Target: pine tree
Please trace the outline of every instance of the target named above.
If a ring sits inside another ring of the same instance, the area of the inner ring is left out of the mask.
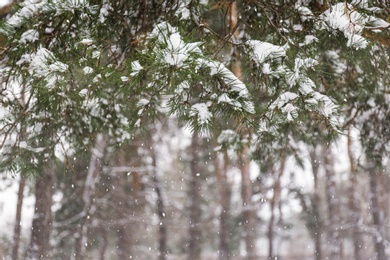
[[[110,144],[120,147],[142,131],[149,131],[154,122],[163,118],[172,118],[189,127],[196,133],[213,134],[222,138],[227,135],[241,137],[230,143],[232,149],[242,148],[240,161],[244,178],[251,159],[255,159],[261,168],[284,161],[282,154],[295,154],[294,142],[300,140],[315,146],[330,143],[352,126],[360,130],[359,140],[365,155],[364,165],[372,178],[376,178],[388,159],[390,136],[389,89],[389,10],[383,1],[275,1],[151,1],[43,0],[39,1],[25,0],[0,11],[2,18],[0,25],[0,170],[46,176],[51,187],[58,160],[71,167],[69,157],[92,149],[100,136],[105,136]],[[251,202],[251,180],[248,174],[246,201]],[[371,179],[373,196],[377,196],[378,179]],[[226,26],[226,19],[234,8],[235,13],[233,22]],[[378,244],[378,256],[384,258],[383,245]],[[240,61],[241,74],[234,70],[235,61]],[[37,197],[41,189],[43,179],[37,179]],[[52,190],[46,190],[45,198],[49,204]],[[371,212],[376,226],[378,211]],[[43,248],[40,252],[29,253],[45,255],[47,250]],[[46,221],[51,216],[48,210]]]

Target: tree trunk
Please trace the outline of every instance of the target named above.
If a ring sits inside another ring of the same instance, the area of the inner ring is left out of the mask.
[[[117,229],[117,233],[116,234],[118,239],[117,242],[117,250],[116,248],[117,255],[117,259],[119,260],[123,259],[127,259],[132,255],[133,251],[134,244],[132,240],[132,234],[131,225],[121,225],[116,228]],[[134,225],[133,222],[132,225]]]
[[[130,255],[134,259],[138,259],[140,252],[140,243],[142,243],[143,237],[145,230],[145,195],[143,189],[142,173],[137,170],[132,170],[123,174],[114,174],[117,177],[107,176],[113,180],[113,184],[116,188],[115,192],[110,194],[110,198],[118,207],[115,211],[116,216],[115,219],[119,221],[115,226],[117,239],[116,244],[116,259],[129,259]],[[112,157],[117,161],[113,164],[123,167],[127,167],[130,165],[136,169],[145,166],[143,161],[140,156],[137,144],[140,140],[134,140],[134,144],[125,146]],[[112,215],[108,215],[108,219],[112,219]],[[126,223],[119,223],[123,221]]]
[[[327,145],[323,145],[324,164],[325,170],[326,179],[325,183],[326,187],[326,194],[328,210],[329,220],[329,226],[328,228],[329,234],[330,256],[332,260],[337,260],[341,259],[341,246],[342,242],[340,236],[339,228],[341,219],[340,220],[339,205],[337,197],[336,178],[334,167],[333,155],[331,149]]]
[[[274,232],[275,214],[274,208],[275,202],[275,192],[274,190],[274,195],[271,201],[270,205],[271,209],[270,208],[271,215],[268,226],[268,231],[267,233],[269,245],[268,243],[268,259],[270,260],[274,259],[274,243],[273,245],[274,237]]]
[[[105,260],[105,254],[108,244],[107,232],[103,226],[102,228],[101,226],[100,231],[103,241],[102,239],[102,243],[99,246],[99,260]]]
[[[271,259],[277,259],[277,257],[274,253],[273,240],[274,242],[274,228],[276,223],[275,218],[275,207],[277,204],[280,198],[281,187],[280,183],[282,175],[283,175],[285,164],[285,159],[282,155],[281,161],[280,170],[275,173],[277,174],[273,187],[273,195],[270,204],[271,217],[269,222],[268,231],[269,249],[268,254],[268,258]]]
[[[322,260],[322,246],[321,241],[322,233],[320,232],[316,232],[314,233],[315,247],[315,259],[318,260]]]
[[[356,192],[355,188],[357,184],[355,163],[352,151],[352,143],[350,129],[349,127],[348,132],[347,148],[350,165],[350,175],[349,198],[350,220],[353,224],[353,232],[352,232],[354,248],[354,260],[361,260],[365,259],[363,250],[364,246],[364,242],[359,228],[361,216],[359,205],[356,196]]]
[[[21,234],[21,222],[22,210],[24,195],[24,190],[26,181],[26,177],[21,174],[19,183],[18,194],[17,206],[16,213],[14,229],[13,240],[12,250],[11,257],[12,260],[18,260],[18,254],[20,242]]]
[[[369,171],[370,196],[372,219],[375,231],[374,238],[373,236],[377,260],[387,260],[385,252],[385,239],[384,212],[380,206],[379,197],[380,197],[379,190],[379,182],[378,182],[380,175],[374,166],[370,166]]]
[[[35,185],[35,200],[36,198],[34,215],[32,223],[32,229],[31,236],[30,247],[27,253],[27,259],[35,260],[38,259],[49,259],[48,250],[49,252],[49,241],[51,226],[51,212],[53,189],[54,180],[55,166],[53,162],[48,162],[44,168],[42,176],[37,177]]]
[[[219,154],[215,154],[214,161],[215,167],[217,171],[217,177],[219,194],[220,198],[219,199],[220,203],[219,226],[219,260],[228,260],[230,259],[229,222],[230,211],[231,195],[231,189],[227,174],[228,166],[229,165],[227,152],[226,149],[223,153],[223,160],[220,161]]]
[[[82,197],[84,205],[83,206],[82,217],[79,224],[76,235],[75,244],[75,259],[80,260],[85,259],[85,255],[87,244],[87,229],[88,231],[87,222],[89,220],[91,220],[90,213],[91,215],[91,209],[94,196],[95,196],[96,184],[97,183],[103,166],[102,161],[105,152],[106,146],[106,141],[102,134],[98,134],[96,138],[95,145],[92,151],[91,156],[87,174],[85,181],[84,186]]]
[[[201,255],[201,227],[200,223],[201,219],[201,215],[200,178],[200,169],[198,161],[199,155],[199,140],[198,133],[195,131],[192,138],[192,145],[191,150],[192,154],[190,178],[189,187],[189,193],[190,205],[189,212],[190,210],[189,227],[189,245],[188,260],[196,260],[200,259]]]
[[[313,150],[310,154],[310,157],[312,169],[314,184],[314,191],[310,199],[311,203],[311,207],[310,211],[306,206],[306,211],[311,212],[310,221],[308,224],[309,230],[311,235],[314,240],[315,252],[314,250],[315,260],[322,260],[322,246],[323,224],[323,220],[320,211],[320,205],[321,201],[320,192],[320,184],[318,180],[319,170],[319,161],[322,160],[318,157],[316,146],[314,146]]]
[[[157,174],[157,163],[156,152],[154,148],[151,152],[153,170],[152,173],[152,178],[154,189],[156,193],[157,199],[157,214],[159,218],[159,224],[158,233],[159,235],[158,240],[159,248],[158,259],[160,260],[164,260],[166,259],[167,251],[167,231],[165,217],[165,208],[161,190],[160,181]]]
[[[256,213],[255,208],[252,201],[252,183],[250,177],[250,170],[249,168],[250,164],[248,146],[244,143],[243,149],[239,155],[239,160],[241,175],[241,194],[243,206],[243,211],[244,233],[244,237],[246,248],[247,260],[253,260],[257,259],[256,254],[257,253],[256,246]]]

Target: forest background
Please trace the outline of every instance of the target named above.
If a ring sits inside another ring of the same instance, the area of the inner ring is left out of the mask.
[[[0,255],[5,259],[302,259],[389,259],[389,153],[390,123],[389,100],[390,5],[387,0],[322,1],[318,0],[175,1],[75,0],[25,0],[0,2],[0,166],[2,171],[0,215],[2,220]]]

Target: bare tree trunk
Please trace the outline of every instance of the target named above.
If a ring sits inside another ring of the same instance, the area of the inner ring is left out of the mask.
[[[167,251],[167,231],[165,217],[165,208],[161,190],[160,181],[157,174],[157,163],[156,152],[154,148],[151,152],[153,170],[152,173],[152,179],[157,198],[157,214],[159,218],[159,226],[158,230],[159,236],[158,240],[159,248],[159,254],[158,259],[160,260],[164,260],[166,259]]]
[[[22,210],[24,195],[24,190],[26,181],[26,177],[25,176],[21,174],[20,177],[18,192],[18,196],[16,213],[14,229],[13,240],[12,250],[11,257],[12,260],[18,260],[18,254],[20,242],[21,234],[21,222]]]
[[[103,239],[102,243],[99,246],[99,260],[105,260],[105,254],[108,244],[107,232],[104,227],[101,227],[100,230],[101,235]]]
[[[361,216],[360,210],[358,202],[356,198],[356,193],[355,188],[357,184],[355,162],[353,157],[352,148],[352,143],[350,129],[349,127],[347,139],[348,137],[347,148],[350,165],[350,175],[349,198],[349,205],[350,213],[349,213],[351,221],[354,225],[352,235],[353,235],[354,253],[354,260],[361,260],[365,259],[363,254],[364,242],[359,228]]]
[[[230,258],[229,223],[230,210],[231,196],[231,189],[227,174],[228,166],[229,165],[227,152],[226,149],[223,153],[223,161],[219,159],[218,154],[215,154],[214,161],[215,167],[217,171],[217,177],[219,193],[220,197],[219,199],[220,203],[219,226],[219,260],[229,260]]]
[[[244,143],[243,149],[239,155],[239,161],[241,173],[241,194],[243,206],[243,210],[244,234],[244,238],[246,247],[247,259],[252,260],[257,259],[256,254],[257,254],[256,245],[256,213],[255,208],[252,201],[252,183],[250,179],[250,170],[249,168],[250,164],[248,146]]]
[[[385,252],[385,239],[384,212],[380,206],[379,199],[380,196],[379,191],[379,182],[378,182],[380,175],[374,166],[370,166],[368,172],[369,172],[370,194],[371,209],[372,219],[375,231],[374,238],[373,236],[377,260],[387,260]]]
[[[55,167],[54,162],[48,162],[43,171],[43,175],[37,178],[35,184],[35,200],[36,198],[34,215],[32,223],[32,229],[31,236],[30,247],[27,253],[27,258],[25,259],[30,259],[34,260],[39,259],[49,259],[48,253],[49,249],[49,241],[51,226],[51,213],[52,199],[54,179]]]
[[[80,260],[85,259],[85,255],[87,242],[87,229],[88,231],[87,223],[88,219],[92,219],[90,217],[93,199],[95,195],[96,185],[103,166],[102,161],[105,152],[106,146],[106,141],[102,134],[98,134],[96,138],[95,145],[92,151],[91,156],[87,174],[85,181],[84,186],[82,197],[84,205],[83,206],[83,210],[81,213],[82,219],[81,217],[76,235],[75,244],[75,259]]]
[[[280,199],[281,185],[280,181],[284,171],[285,163],[285,159],[283,156],[281,159],[281,163],[279,171],[276,172],[277,175],[273,186],[273,194],[272,198],[270,202],[270,206],[271,216],[268,227],[268,233],[269,247],[268,258],[271,259],[275,259],[278,257],[274,255],[274,249],[273,245],[274,237],[274,227],[276,223],[275,218],[275,207],[279,200]]]
[[[200,223],[201,219],[201,215],[200,178],[200,172],[198,160],[199,156],[199,140],[198,133],[195,131],[192,138],[192,145],[191,149],[192,154],[190,178],[189,187],[189,198],[191,202],[189,210],[190,211],[189,226],[189,245],[188,260],[196,260],[200,259],[201,255],[201,227]]]
[[[322,235],[322,221],[320,216],[319,207],[320,200],[318,195],[314,193],[314,197],[312,200],[313,206],[312,204],[313,210],[313,217],[315,217],[315,228],[316,230],[312,233],[314,233],[315,247],[315,259],[318,260],[322,260],[322,243],[321,239]]]
[[[333,156],[331,149],[327,145],[323,145],[324,164],[326,177],[326,194],[328,210],[329,220],[329,228],[328,226],[329,234],[330,256],[332,260],[337,260],[341,259],[341,246],[342,242],[340,238],[339,226],[341,220],[339,210],[338,212],[339,205],[337,197],[336,181],[336,177],[334,169],[334,165]]]
[[[269,245],[268,243],[268,259],[270,260],[274,259],[274,243],[273,245],[274,237],[274,232],[275,214],[274,208],[275,204],[275,190],[274,193],[272,200],[271,198],[270,206],[271,210],[270,208],[271,215],[268,226],[268,231],[267,233]]]
[[[116,188],[116,192],[110,194],[110,200],[120,205],[115,211],[117,219],[121,220],[126,219],[126,223],[115,225],[117,241],[116,242],[116,251],[117,259],[128,259],[131,255],[133,259],[137,259],[139,253],[140,243],[142,243],[142,234],[144,234],[145,226],[144,217],[145,219],[145,196],[143,189],[142,174],[137,171],[131,171],[132,174],[118,175],[114,178],[110,177],[113,181],[113,184]],[[117,165],[124,166],[132,165],[135,169],[145,165],[141,158],[136,143],[140,140],[135,140],[135,145],[129,145],[122,148],[114,157]]]
[[[322,260],[323,256],[322,249],[322,244],[323,224],[323,220],[320,211],[319,206],[321,202],[320,199],[320,187],[318,179],[319,171],[319,159],[317,153],[315,146],[313,150],[310,154],[314,183],[314,193],[312,197],[311,196],[312,210],[311,208],[312,213],[311,220],[313,221],[311,227],[311,234],[314,239],[315,249],[315,260]]]
[[[131,238],[131,226],[129,225],[122,225],[117,227],[117,234],[116,234],[118,239],[117,242],[117,250],[116,248],[117,255],[117,259],[119,260],[124,259],[128,259],[128,257],[132,255],[133,247],[133,242]]]

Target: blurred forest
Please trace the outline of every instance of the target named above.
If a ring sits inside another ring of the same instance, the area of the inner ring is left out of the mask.
[[[0,164],[2,172],[0,186],[0,258],[5,259],[206,259],[279,259],[386,260],[390,255],[389,153],[390,147],[390,63],[390,4],[387,0],[333,1],[328,0],[160,1],[91,0],[41,1],[0,1],[0,98]]]

